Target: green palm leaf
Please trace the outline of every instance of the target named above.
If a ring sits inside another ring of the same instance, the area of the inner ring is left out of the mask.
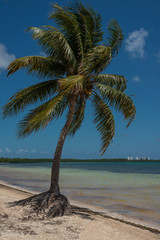
[[[94,79],[95,82],[99,82],[100,83],[116,89],[121,91],[125,91],[127,87],[127,81],[125,77],[124,76],[114,75],[116,74],[112,75],[114,74],[101,74],[97,76]]]
[[[123,38],[123,34],[121,29],[117,21],[113,19],[109,22],[108,27],[107,45],[109,47],[111,47],[112,57],[116,56],[122,44]]]
[[[97,130],[100,132],[101,137],[102,141],[101,154],[103,155],[106,150],[108,147],[115,134],[115,124],[112,112],[111,111],[107,105],[98,95],[99,94],[94,93],[93,100],[94,107],[95,111],[95,117],[94,122],[96,125]]]
[[[57,4],[53,4],[53,11],[50,15],[50,19],[54,19],[57,24],[59,28],[64,34],[75,55],[77,59],[81,59],[83,56],[83,47],[79,25],[77,21],[76,16],[66,8],[63,8],[61,7]]]
[[[47,81],[40,83],[34,85],[24,89],[18,92],[11,97],[9,102],[3,107],[3,113],[4,119],[6,116],[10,116],[14,114],[18,114],[21,111],[25,109],[27,105],[33,104],[37,102],[38,101],[43,101],[50,97],[56,92],[58,85],[58,81],[56,80],[49,80],[51,81]]]
[[[70,93],[76,94],[76,95],[82,92],[83,91],[83,87],[85,79],[85,76],[83,75],[72,75],[74,76],[69,76],[65,78],[60,79],[59,82],[59,90],[62,91],[66,89],[70,88]]]
[[[81,126],[84,119],[85,105],[86,104],[84,98],[80,97],[78,101],[77,102],[76,107],[74,113],[73,119],[71,123],[71,126],[70,126],[68,134],[71,136],[75,136],[74,135]]]
[[[94,47],[91,51],[88,51],[84,58],[84,67],[83,65],[84,70],[87,74],[94,73],[99,73],[105,69],[107,67],[111,60],[111,48],[103,46],[96,46],[98,47]]]
[[[123,113],[124,119],[128,120],[127,128],[130,125],[133,120],[135,120],[136,112],[135,105],[134,107],[133,101],[131,98],[122,92],[118,90],[104,85],[99,83],[97,83],[96,86],[97,86],[99,91],[103,98],[107,103],[110,106],[119,111]]]
[[[42,26],[42,28],[38,28],[32,27],[27,30],[32,32],[32,36],[33,38],[38,40],[39,44],[42,48],[48,55],[52,56],[54,60],[56,60],[64,65],[68,66],[67,70],[70,69],[70,73],[72,73],[73,72],[77,62],[73,51],[70,46],[65,37],[64,34],[55,28],[51,26]]]
[[[11,74],[15,73],[17,71],[22,68],[25,68],[28,72],[29,73],[33,73],[43,78],[48,77],[48,78],[51,77],[57,76],[64,75],[66,68],[64,65],[59,62],[55,60],[50,57],[34,56],[28,56],[20,58],[19,58],[10,63],[10,64],[8,67],[8,76]]]
[[[85,7],[81,2],[75,1],[68,9],[73,12],[76,16],[77,20],[79,24],[81,34],[81,38],[83,43],[84,48],[84,52],[97,45],[97,43],[101,42],[103,38],[103,33],[101,29],[102,25],[102,21],[101,16],[92,9],[92,7]]]
[[[21,137],[25,137],[29,135],[33,132],[35,132],[39,131],[40,128],[44,128],[54,119],[52,118],[57,118],[62,115],[64,111],[68,104],[68,100],[66,96],[65,92],[61,92],[63,93],[59,94],[49,101],[30,111],[23,120],[19,123],[19,127],[18,132],[17,134],[19,138]]]
[[[48,124],[53,118],[57,118],[62,115],[62,114],[68,105],[71,100],[73,96],[73,94],[77,94],[80,91],[82,91],[84,76],[78,76],[72,76],[62,79],[58,80],[58,84],[59,84],[58,88],[58,92],[59,92],[56,96],[47,102],[40,106],[34,109],[28,114],[26,116],[20,123],[19,127],[18,136],[20,137],[24,137],[30,134],[35,131],[35,132],[39,130],[41,128],[45,128]]]

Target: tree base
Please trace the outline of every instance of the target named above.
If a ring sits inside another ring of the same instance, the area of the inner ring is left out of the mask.
[[[11,203],[10,204],[11,207],[16,206],[25,206],[30,208],[28,208],[29,210],[30,216],[36,215],[36,216],[44,218],[47,217],[55,217],[69,215],[71,214],[71,209],[70,204],[68,200],[65,196],[60,194],[56,195],[52,192],[50,191],[48,191],[37,195],[35,195],[26,199],[25,199]]]

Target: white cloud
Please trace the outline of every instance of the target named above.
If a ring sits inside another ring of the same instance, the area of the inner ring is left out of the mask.
[[[32,153],[36,153],[36,150],[34,149],[30,152]]]
[[[28,150],[24,149],[20,149],[16,152],[21,154],[25,153],[28,153]]]
[[[47,151],[42,151],[39,153],[44,154],[49,154],[49,152]]]
[[[22,154],[29,153],[27,154],[36,153],[36,150],[34,149],[30,150],[32,151],[25,149],[22,148],[20,149],[15,153],[20,154]]]
[[[4,152],[2,151],[4,150],[0,149],[0,153]]]
[[[4,152],[7,153],[11,153],[11,150],[7,147],[6,147]]]
[[[139,76],[134,76],[133,79],[134,82],[141,82],[141,80]]]
[[[145,48],[144,50],[145,44],[145,39],[148,35],[148,33],[145,29],[141,28],[139,29],[141,30],[136,30],[129,34],[128,38],[126,39],[125,46],[125,50],[129,53],[132,58],[144,58],[145,54]]]
[[[15,59],[15,55],[13,54],[8,54],[7,51],[6,47],[1,42],[0,45],[0,69],[6,69],[7,67],[10,63],[12,61]]]

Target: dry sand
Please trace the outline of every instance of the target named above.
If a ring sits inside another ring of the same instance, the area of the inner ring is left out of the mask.
[[[45,220],[27,218],[27,215],[23,208],[17,207],[9,207],[8,203],[28,197],[32,195],[32,193],[26,192],[0,184],[0,240],[42,240],[86,240],[156,240],[160,239],[160,231],[155,231],[152,229],[144,229],[140,226],[135,226],[130,223],[126,223],[122,221],[114,220],[114,219],[92,211],[85,209],[86,208],[73,207],[73,214],[70,216],[60,217],[52,219],[43,219]]]

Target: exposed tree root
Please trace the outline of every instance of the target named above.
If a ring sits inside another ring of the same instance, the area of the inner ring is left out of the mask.
[[[68,200],[65,196],[60,194],[56,195],[52,192],[50,191],[48,191],[37,195],[35,195],[26,199],[25,199],[11,203],[10,204],[11,207],[16,206],[25,206],[29,207],[31,216],[33,214],[42,217],[56,217],[60,216],[69,215],[71,214],[71,209],[70,204]]]

